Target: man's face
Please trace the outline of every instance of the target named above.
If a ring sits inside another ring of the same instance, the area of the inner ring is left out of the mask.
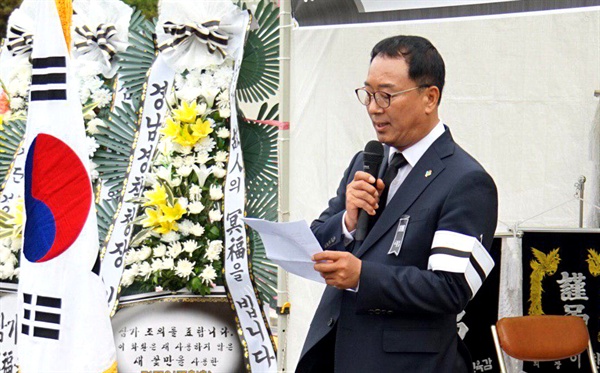
[[[432,124],[432,117],[426,114],[429,100],[421,88],[391,97],[390,106],[386,108],[380,108],[373,98],[367,108],[379,141],[396,148],[401,151],[411,146],[427,135],[437,122],[437,114]],[[408,66],[403,58],[394,58],[383,56],[376,56],[371,63],[365,83],[365,87],[369,92],[382,91],[390,94],[418,86],[419,85],[408,77]]]

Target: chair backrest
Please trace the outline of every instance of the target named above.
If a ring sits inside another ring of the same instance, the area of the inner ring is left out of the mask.
[[[587,327],[582,318],[575,316],[564,316],[544,315],[542,316],[533,316],[511,317],[500,319],[496,325],[500,345],[507,354],[520,360],[529,361],[546,361],[559,360],[580,354],[586,350],[588,346],[589,336]]]

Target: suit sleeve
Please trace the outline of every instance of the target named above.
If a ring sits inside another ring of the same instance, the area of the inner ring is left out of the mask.
[[[493,180],[484,170],[477,170],[464,175],[451,188],[442,206],[431,248],[423,248],[430,250],[428,270],[410,266],[397,266],[363,260],[360,281],[360,286],[357,296],[357,313],[366,313],[374,308],[401,313],[431,313],[456,314],[461,312],[480,286],[482,279],[477,284],[477,276],[482,268],[476,261],[492,260],[488,253],[492,242],[497,220],[497,192]],[[483,264],[491,270],[489,261]]]
[[[346,206],[346,187],[353,179],[358,166],[357,162],[360,152],[353,157],[349,167],[346,170],[336,192],[336,196],[329,200],[328,208],[322,212],[320,216],[312,222],[310,228],[324,250],[330,250],[345,251],[346,249],[343,243],[342,219]]]

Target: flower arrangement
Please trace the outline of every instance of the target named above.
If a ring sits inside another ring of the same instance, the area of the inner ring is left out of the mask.
[[[17,68],[13,69],[6,77],[6,82],[0,81],[0,124],[7,122],[11,119],[25,119],[27,116],[27,105],[32,74],[31,64],[26,61]]]
[[[90,136],[87,136],[90,173],[92,181],[96,181],[100,175],[96,170],[97,166],[92,160],[94,154],[99,147],[94,136],[100,133],[99,127],[106,127],[113,100],[113,95],[114,79],[106,79],[97,69],[91,68],[87,61],[75,61],[75,77],[78,83],[80,100],[82,105],[83,114],[86,131]]]
[[[233,73],[233,63],[227,60],[221,64],[202,69],[185,70],[175,77],[174,91],[168,97],[169,108],[156,155],[151,170],[146,178],[146,185],[139,216],[136,220],[137,232],[125,257],[125,268],[121,283],[123,287],[134,286],[142,291],[177,290],[185,288],[194,293],[205,295],[220,281],[224,235],[222,220],[223,189],[229,145],[229,119],[230,115],[229,90]]]

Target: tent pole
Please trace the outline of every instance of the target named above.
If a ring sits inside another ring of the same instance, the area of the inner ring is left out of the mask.
[[[279,59],[279,122],[290,123],[290,45],[292,20],[291,19],[291,0],[280,0]],[[289,221],[289,138],[289,126],[280,128],[278,136],[278,221],[283,222]],[[278,372],[285,372],[287,360],[287,328],[290,308],[288,302],[288,273],[279,267],[277,284],[278,290],[277,294],[278,318]]]

